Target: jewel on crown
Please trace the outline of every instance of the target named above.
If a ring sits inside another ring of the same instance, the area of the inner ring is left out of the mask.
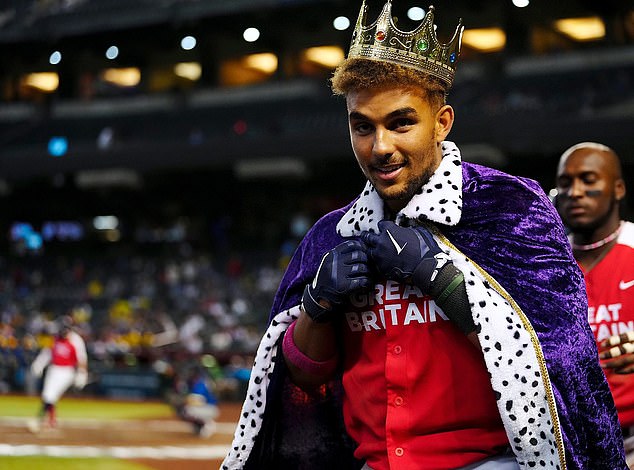
[[[461,19],[452,38],[447,44],[439,43],[435,32],[434,19],[434,7],[430,6],[420,25],[410,32],[401,31],[397,28],[391,13],[392,1],[388,0],[376,21],[369,26],[365,26],[366,22],[367,10],[366,0],[363,1],[352,38],[348,58],[362,58],[386,61],[412,68],[431,75],[441,80],[450,88],[453,82],[458,58],[460,51],[463,28]]]

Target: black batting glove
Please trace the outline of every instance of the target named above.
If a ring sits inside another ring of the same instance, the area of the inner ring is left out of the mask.
[[[455,267],[447,254],[440,249],[429,230],[423,227],[404,228],[388,221],[382,221],[378,223],[379,235],[364,231],[360,238],[367,244],[369,257],[375,263],[375,267],[384,277],[403,283],[410,283],[420,288],[423,293],[430,295],[443,310],[449,318],[463,333],[468,334],[476,330],[469,304],[462,272]]]
[[[368,255],[374,264],[377,271],[388,279],[403,283],[410,283],[422,289],[423,293],[429,293],[431,284],[435,279],[442,267],[451,262],[450,258],[441,250],[429,231],[423,227],[401,227],[390,221],[381,221],[378,225],[379,233],[363,232],[360,238],[368,246]]]
[[[303,309],[315,322],[322,323],[332,320],[334,314],[340,311],[347,304],[350,295],[360,291],[368,290],[373,286],[369,275],[368,260],[365,245],[359,240],[349,240],[337,246],[325,254],[312,283],[306,285],[301,301]],[[327,305],[323,305],[322,299]]]

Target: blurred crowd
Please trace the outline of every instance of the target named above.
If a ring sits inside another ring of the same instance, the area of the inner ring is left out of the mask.
[[[634,83],[634,70],[630,67],[621,66],[596,70],[589,67],[581,70],[564,71],[547,74],[520,76],[516,77],[492,76],[490,80],[474,80],[465,82],[456,87],[451,102],[460,109],[464,114],[493,117],[510,114],[525,113],[564,112],[586,117],[599,114],[603,110],[618,107],[617,111],[622,113],[633,106],[634,98],[632,83]]]
[[[39,350],[52,344],[58,317],[68,314],[72,316],[76,329],[86,341],[89,358],[90,383],[98,384],[100,370],[152,370],[158,375],[164,387],[172,387],[179,375],[195,367],[204,367],[214,381],[218,398],[240,399],[250,371],[251,362],[267,320],[269,310],[283,267],[250,257],[248,262],[238,256],[230,256],[221,263],[204,254],[193,254],[188,250],[176,250],[177,254],[170,256],[133,255],[76,257],[61,255],[45,255],[16,259],[0,259],[0,393],[21,392],[34,393],[36,385],[29,378],[28,367]]]

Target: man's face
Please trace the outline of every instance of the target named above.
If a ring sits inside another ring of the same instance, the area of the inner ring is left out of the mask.
[[[351,92],[347,96],[347,104],[349,116],[349,126],[353,150],[362,171],[391,209],[397,211],[404,207],[414,194],[429,178],[438,166],[442,158],[440,144],[449,131],[453,122],[453,111],[447,105],[440,109],[449,108],[451,122],[447,125],[439,124],[439,110],[431,108],[422,91],[414,87],[394,87],[396,88],[367,89]]]
[[[589,148],[580,148],[571,153],[568,157],[561,160],[559,164],[557,178],[558,202],[558,210],[565,224],[574,232],[592,231],[604,225],[615,210],[618,210],[616,189],[617,175],[611,159],[605,157],[600,150]]]

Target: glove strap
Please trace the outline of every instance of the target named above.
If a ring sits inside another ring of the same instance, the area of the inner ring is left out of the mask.
[[[314,298],[310,291],[310,285],[306,285],[301,300],[301,308],[315,323],[328,323],[332,318],[333,314],[332,310],[321,305],[318,300]]]
[[[454,276],[450,283],[447,286],[438,296],[436,299],[436,304],[442,304],[454,291],[464,280],[464,274],[459,270]]]

